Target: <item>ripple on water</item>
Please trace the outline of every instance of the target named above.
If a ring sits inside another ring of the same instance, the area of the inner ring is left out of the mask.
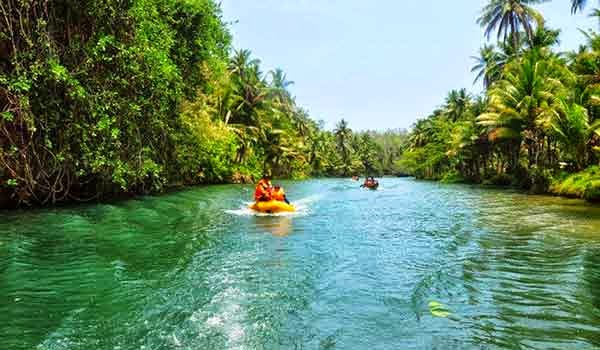
[[[331,179],[283,183],[300,210],[288,216],[258,216],[246,208],[251,186],[220,186],[199,188],[158,197],[146,197],[124,202],[62,209],[0,214],[0,325],[0,349],[321,349],[560,349],[584,349],[600,347],[600,298],[596,288],[600,283],[600,209],[579,201],[464,186],[439,184],[392,178],[382,180],[380,191],[362,191],[355,182]],[[432,300],[446,305],[451,313],[447,318],[432,316],[428,305]]]

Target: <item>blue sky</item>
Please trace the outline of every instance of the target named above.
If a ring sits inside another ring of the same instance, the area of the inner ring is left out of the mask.
[[[487,0],[422,0],[416,1],[398,0],[223,0],[222,4],[225,20],[238,22],[231,25],[235,48],[249,48],[262,62],[264,71],[280,67],[287,73],[289,79],[295,82],[291,89],[299,104],[309,110],[312,118],[325,120],[327,128],[333,128],[338,119],[345,118],[353,129],[372,129],[409,128],[416,119],[427,116],[435,107],[439,106],[450,89],[465,87],[475,93],[481,90],[480,85],[472,85],[474,76],[470,71],[479,48],[484,42],[483,30],[475,22]],[[586,14],[571,16],[569,0],[556,0],[538,6],[544,15],[548,27],[562,29],[560,50],[576,49],[585,40],[577,28],[598,28],[598,23]]]

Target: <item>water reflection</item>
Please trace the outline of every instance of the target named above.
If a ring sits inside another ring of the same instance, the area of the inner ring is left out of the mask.
[[[258,232],[267,232],[273,235],[273,236],[282,237],[288,236],[291,232],[293,227],[292,222],[293,218],[290,216],[256,216],[252,218]]]

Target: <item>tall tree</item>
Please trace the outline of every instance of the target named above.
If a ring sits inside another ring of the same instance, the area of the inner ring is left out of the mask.
[[[451,90],[446,99],[445,104],[445,113],[449,116],[450,120],[454,122],[461,119],[469,107],[471,98],[466,89],[463,88],[459,90]]]
[[[581,11],[585,8],[587,4],[587,0],[571,0],[571,10],[572,14],[574,14]]]
[[[485,34],[488,39],[496,29],[498,40],[502,39],[505,43],[511,36],[513,48],[516,49],[521,45],[520,31],[523,30],[529,42],[532,41],[535,26],[543,26],[543,19],[542,14],[529,5],[541,3],[547,0],[490,0],[489,4],[482,9],[481,15],[477,21],[485,30]]]
[[[350,160],[351,147],[350,142],[351,142],[352,130],[348,126],[346,119],[342,119],[336,126],[334,133],[336,140],[336,144],[339,152],[340,152],[345,169],[343,170],[348,171]]]
[[[271,79],[270,86],[272,90],[272,94],[274,98],[280,106],[287,112],[291,112],[293,104],[293,99],[288,89],[294,82],[288,80],[286,75],[282,69],[278,68],[270,72]]]
[[[492,84],[500,78],[502,74],[502,70],[506,62],[506,57],[501,52],[497,52],[494,45],[484,45],[480,50],[479,57],[471,57],[476,61],[476,65],[472,67],[471,71],[477,73],[474,84],[483,79],[483,84],[485,89],[489,88]]]
[[[534,162],[538,162],[540,149],[543,145],[544,131],[541,127],[541,116],[557,106],[555,102],[565,93],[562,81],[569,74],[561,63],[551,58],[543,57],[537,50],[529,52],[522,58],[508,65],[503,79],[493,86],[488,92],[490,99],[487,113],[482,114],[477,118],[480,124],[489,128],[490,139],[494,141],[507,140],[509,145],[509,162],[511,170],[515,170],[519,163],[520,150],[523,141],[528,142],[528,149],[530,157],[530,165]]]
[[[546,49],[554,46],[560,44],[560,40],[559,39],[561,31],[557,29],[551,29],[544,26],[539,26],[534,33],[531,41],[528,43],[530,48]]]
[[[577,171],[584,168],[588,151],[587,147],[590,140],[600,129],[600,121],[590,124],[588,114],[586,109],[578,104],[572,103],[563,98],[558,100],[556,107],[548,111],[547,116],[547,122],[553,132],[561,144],[568,159],[574,161]]]

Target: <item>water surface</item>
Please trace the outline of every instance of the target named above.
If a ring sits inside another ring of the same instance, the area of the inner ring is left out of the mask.
[[[297,202],[301,210],[292,216],[256,216],[244,208],[253,188],[241,186],[210,186],[162,196],[142,198],[119,203],[0,213],[0,349],[74,350],[79,349],[567,349],[600,348],[600,209],[577,200],[518,194],[514,192],[386,178],[378,192],[362,190],[351,180],[318,180],[284,183],[290,197]],[[428,305],[433,301],[444,304],[451,313],[448,318],[433,316]]]

